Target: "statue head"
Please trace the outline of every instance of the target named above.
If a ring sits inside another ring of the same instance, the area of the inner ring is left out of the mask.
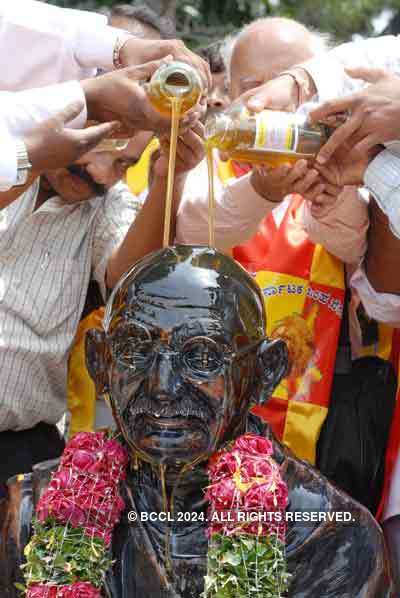
[[[264,302],[259,288],[243,268],[230,258],[208,247],[175,246],[155,252],[137,263],[119,282],[107,304],[103,331],[89,330],[86,343],[88,368],[100,394],[109,394],[116,420],[128,444],[145,460],[177,467],[206,458],[227,440],[243,432],[248,412],[252,404],[265,401],[285,374],[287,366],[286,345],[280,339],[270,343],[265,336],[266,327]]]

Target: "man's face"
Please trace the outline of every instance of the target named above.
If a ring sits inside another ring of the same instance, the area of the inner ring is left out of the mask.
[[[165,295],[152,294],[148,288],[142,290],[136,290],[138,299],[131,316],[114,317],[108,335],[110,355],[109,373],[110,393],[118,411],[125,437],[143,455],[154,462],[175,466],[193,462],[212,453],[227,434],[231,438],[232,432],[246,417],[249,406],[256,355],[256,347],[240,329],[239,318],[228,316],[225,311],[209,305],[209,291],[197,291],[197,299],[190,297],[190,308],[185,300],[179,299],[179,290],[165,291]]]
[[[44,175],[54,192],[67,203],[74,203],[88,200],[97,196],[101,196],[125,175],[127,168],[136,164],[153,135],[149,132],[138,132],[130,141],[126,148],[122,150],[100,151],[93,150],[84,155],[75,163],[69,167],[45,172]]]
[[[101,151],[94,150],[81,157],[76,163],[84,167],[87,172],[97,184],[103,185],[107,189],[111,187],[123,177],[129,167],[134,165],[139,161],[142,154],[153,136],[152,132],[140,131],[130,141],[126,148],[121,150]]]
[[[229,91],[226,72],[220,72],[218,73],[212,73],[212,89],[209,93],[207,99],[207,116],[225,109],[230,105]]]

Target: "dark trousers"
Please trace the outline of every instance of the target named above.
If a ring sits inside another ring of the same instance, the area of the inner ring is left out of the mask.
[[[17,432],[13,431],[0,432],[0,487],[6,483],[7,479],[16,474],[31,472],[34,465],[43,461],[57,458],[62,454],[65,445],[64,440],[56,426],[45,423],[40,423],[30,429]]]

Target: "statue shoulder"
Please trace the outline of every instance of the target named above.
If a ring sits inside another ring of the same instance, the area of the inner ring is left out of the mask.
[[[8,493],[1,506],[0,519],[0,597],[5,598],[15,598],[20,595],[13,584],[18,583],[23,583],[20,566],[24,561],[24,550],[29,541],[31,534],[31,523],[35,507],[41,495],[48,484],[52,473],[58,467],[58,460],[51,460],[36,465],[32,473],[13,476],[7,481]]]

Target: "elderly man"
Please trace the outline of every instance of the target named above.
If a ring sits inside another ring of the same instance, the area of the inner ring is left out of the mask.
[[[332,318],[328,307],[319,305],[317,300],[308,298],[313,291],[310,271],[330,272],[330,281],[335,280],[326,292],[337,299],[337,305],[343,306],[343,266],[326,254],[325,249],[346,263],[357,263],[365,252],[368,217],[366,204],[359,198],[356,188],[338,194],[336,186],[332,195],[330,187],[322,194],[315,183],[318,174],[306,177],[307,163],[301,160],[292,168],[284,166],[275,169],[255,170],[224,184],[218,175],[227,167],[222,163],[216,163],[216,245],[225,250],[249,240],[259,231],[250,244],[234,250],[234,255],[255,275],[265,292],[270,334],[285,319],[286,331],[291,338],[293,372],[270,402],[263,416],[274,420],[274,430],[299,457],[315,463],[316,443],[328,408],[340,323],[340,314]],[[258,21],[244,29],[234,44],[230,62],[230,92],[234,100],[250,88],[270,79],[300,60],[309,58],[324,49],[324,41],[300,24],[286,19],[269,18]],[[204,162],[188,177],[177,221],[177,241],[203,244],[208,237],[207,189],[205,183],[207,172]],[[267,256],[273,243],[286,234],[288,218],[291,223],[292,233],[301,245],[285,241],[279,252],[285,254],[286,270],[276,269],[277,253],[273,260]],[[290,288],[278,303],[268,292],[281,284],[300,284],[299,276],[302,284],[300,296],[293,295]],[[316,211],[312,204],[289,195],[294,192],[322,195],[320,208]],[[314,327],[308,323],[315,313],[319,320],[319,330],[324,329],[324,334],[318,337]],[[303,264],[305,252],[311,260],[298,274],[299,264]],[[326,258],[320,268],[312,268],[324,254]],[[240,170],[240,165],[231,162],[232,172]],[[301,338],[308,344],[304,351],[298,343]],[[316,365],[316,360],[323,355],[325,362]],[[294,356],[304,355],[307,359],[298,359]],[[262,239],[255,249],[257,238]],[[324,246],[316,248],[315,242]]]
[[[300,24],[287,19],[269,18],[260,20],[245,28],[234,43],[230,63],[230,99],[235,100],[246,91],[276,77],[279,73],[300,61],[308,59],[325,48],[324,39],[308,30]],[[280,203],[291,192],[315,192],[317,175],[305,178],[307,163],[301,160],[292,170],[286,166],[272,170],[268,168],[268,175],[256,169],[240,179],[232,182],[225,189],[217,179],[216,206],[216,243],[219,248],[228,249],[251,238],[263,218]],[[330,205],[335,201],[335,210],[323,210],[317,219],[313,217],[310,205],[305,205],[302,217],[303,225],[311,240],[322,244],[337,257],[348,263],[358,263],[366,248],[365,237],[368,224],[366,205],[358,198],[356,192],[337,198],[329,194],[328,188],[322,195],[321,202]],[[206,165],[204,161],[188,178],[182,203],[179,210],[177,225],[177,240],[187,242],[205,242],[208,223],[207,202],[207,189],[203,182],[206,175]],[[340,229],[340,240],[337,234]]]

